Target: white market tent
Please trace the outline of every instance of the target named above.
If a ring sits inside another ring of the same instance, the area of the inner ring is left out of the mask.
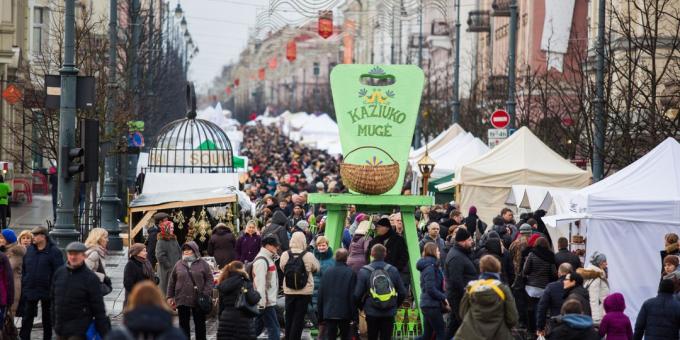
[[[462,211],[467,211],[470,206],[476,206],[481,220],[490,221],[505,207],[505,202],[511,190],[512,185],[520,184],[529,185],[574,188],[583,188],[591,182],[591,172],[583,170],[570,163],[548,147],[527,128],[522,127],[505,141],[481,157],[461,167],[456,174],[456,178],[453,182],[440,185],[437,189],[444,189],[459,185],[459,199]]]
[[[462,132],[452,139],[446,144],[440,145],[434,150],[428,150],[428,154],[435,162],[435,167],[431,177],[432,181],[438,179],[452,175],[459,166],[466,164],[489,151],[489,148],[480,139],[475,137],[470,132]],[[420,176],[417,165],[419,158],[410,157],[409,160],[414,171]]]
[[[634,321],[641,306],[646,299],[656,296],[661,270],[661,259],[658,251],[664,248],[664,237],[666,233],[680,231],[680,145],[674,138],[668,138],[647,154],[627,167],[597,183],[575,192],[571,198],[569,205],[570,213],[558,212],[559,216],[553,216],[551,221],[573,219],[578,215],[585,218],[587,226],[587,259],[595,251],[603,253],[607,256],[610,291],[622,293],[626,299],[626,314]]]
[[[451,126],[436,137],[426,144],[428,152],[431,153],[442,147],[446,145],[450,142],[460,134],[465,133],[465,130],[461,126],[456,123]],[[412,163],[417,161],[422,158],[425,153],[426,147],[424,146],[416,150],[411,150],[409,157],[409,161]]]

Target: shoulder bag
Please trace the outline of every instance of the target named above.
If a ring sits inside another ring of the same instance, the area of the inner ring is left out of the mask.
[[[255,290],[248,289],[245,284],[244,280],[234,306],[234,307],[240,311],[252,317],[260,315],[257,304],[261,298],[258,292]]]
[[[196,294],[196,298],[195,303],[197,308],[201,311],[206,314],[210,313],[213,307],[212,298],[205,294],[203,294],[201,290],[199,290],[192,273],[190,269],[187,265],[184,265],[191,280]]]

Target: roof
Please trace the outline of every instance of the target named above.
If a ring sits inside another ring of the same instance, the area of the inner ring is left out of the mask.
[[[432,153],[443,146],[446,145],[460,134],[466,132],[461,126],[456,123],[451,126],[429,142],[427,144],[428,153]],[[416,162],[424,155],[426,148],[424,146],[416,150],[411,150],[409,157],[409,161]]]

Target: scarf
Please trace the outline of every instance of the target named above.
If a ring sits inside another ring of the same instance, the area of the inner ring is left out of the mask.
[[[151,265],[150,261],[144,258],[137,256],[133,256],[134,259],[142,264],[142,269],[144,277],[151,279],[153,278],[155,274]]]
[[[183,261],[187,263],[190,268],[192,264],[192,263],[196,261],[197,261],[197,259],[196,255],[184,256],[183,254],[182,258],[182,262]]]

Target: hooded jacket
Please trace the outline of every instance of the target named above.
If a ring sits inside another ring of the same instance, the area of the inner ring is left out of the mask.
[[[446,294],[443,286],[443,273],[437,259],[430,256],[421,258],[416,265],[417,270],[421,272],[420,279],[421,293],[420,308],[441,308],[441,304],[446,298]]]
[[[625,301],[623,295],[619,293],[615,293],[606,297],[603,303],[606,314],[600,324],[599,333],[602,338],[606,336],[607,340],[630,340],[633,336],[632,326],[629,318],[624,314],[625,306]]]
[[[235,248],[236,242],[236,238],[230,229],[225,225],[218,225],[212,230],[212,234],[208,243],[207,251],[210,256],[214,256],[216,262],[219,268],[221,268],[233,261],[236,257]]]
[[[116,327],[107,336],[106,340],[127,340],[144,339],[167,340],[182,340],[187,339],[183,332],[178,328],[173,325],[173,318],[170,312],[160,307],[151,305],[142,305],[124,314],[122,327]]]
[[[609,293],[609,287],[605,272],[598,267],[590,264],[584,268],[580,268],[576,271],[583,277],[584,281],[583,287],[588,290],[590,302],[590,307],[592,314],[593,322],[599,324],[604,315],[604,309],[602,304],[605,298]]]
[[[349,254],[347,264],[351,268],[354,273],[358,273],[358,272],[363,266],[367,264],[367,258],[368,248],[372,238],[366,235],[361,235],[355,234],[350,244],[349,249]]]
[[[483,274],[480,280],[471,281],[466,288],[466,292],[461,302],[460,309],[460,316],[463,321],[454,337],[457,340],[484,340],[488,339],[507,340],[513,339],[511,329],[517,324],[519,315],[510,288],[498,280],[492,279],[491,284],[481,284],[485,278],[490,277]],[[492,286],[497,287],[501,293],[497,292]]]
[[[200,258],[200,254],[198,246],[195,242],[191,241],[184,244],[191,248],[197,258],[190,265],[184,260],[177,261],[170,275],[168,285],[166,297],[174,299],[177,306],[182,306],[195,307],[195,302],[198,296],[193,284],[192,277],[195,282],[199,292],[201,292],[205,295],[212,296],[213,277],[211,269],[208,263],[204,260]]]
[[[288,220],[283,212],[278,210],[272,215],[272,222],[269,226],[265,227],[262,233],[262,240],[269,236],[275,236],[279,242],[281,251],[283,252],[288,251],[290,247],[287,229]]]
[[[555,340],[600,340],[600,336],[593,328],[593,323],[590,316],[579,314],[567,314],[552,318],[551,321],[554,326],[551,329],[550,333],[547,334],[546,339]]]
[[[314,276],[313,274],[320,270],[320,264],[312,252],[306,252],[302,258],[307,272],[309,273],[307,283],[303,289],[297,290],[288,287],[284,281],[284,294],[289,295],[312,295],[314,291]],[[300,232],[294,232],[290,241],[290,249],[282,254],[279,265],[281,270],[285,273],[285,267],[290,258],[291,254],[299,254],[307,249],[306,238],[304,233]]]

